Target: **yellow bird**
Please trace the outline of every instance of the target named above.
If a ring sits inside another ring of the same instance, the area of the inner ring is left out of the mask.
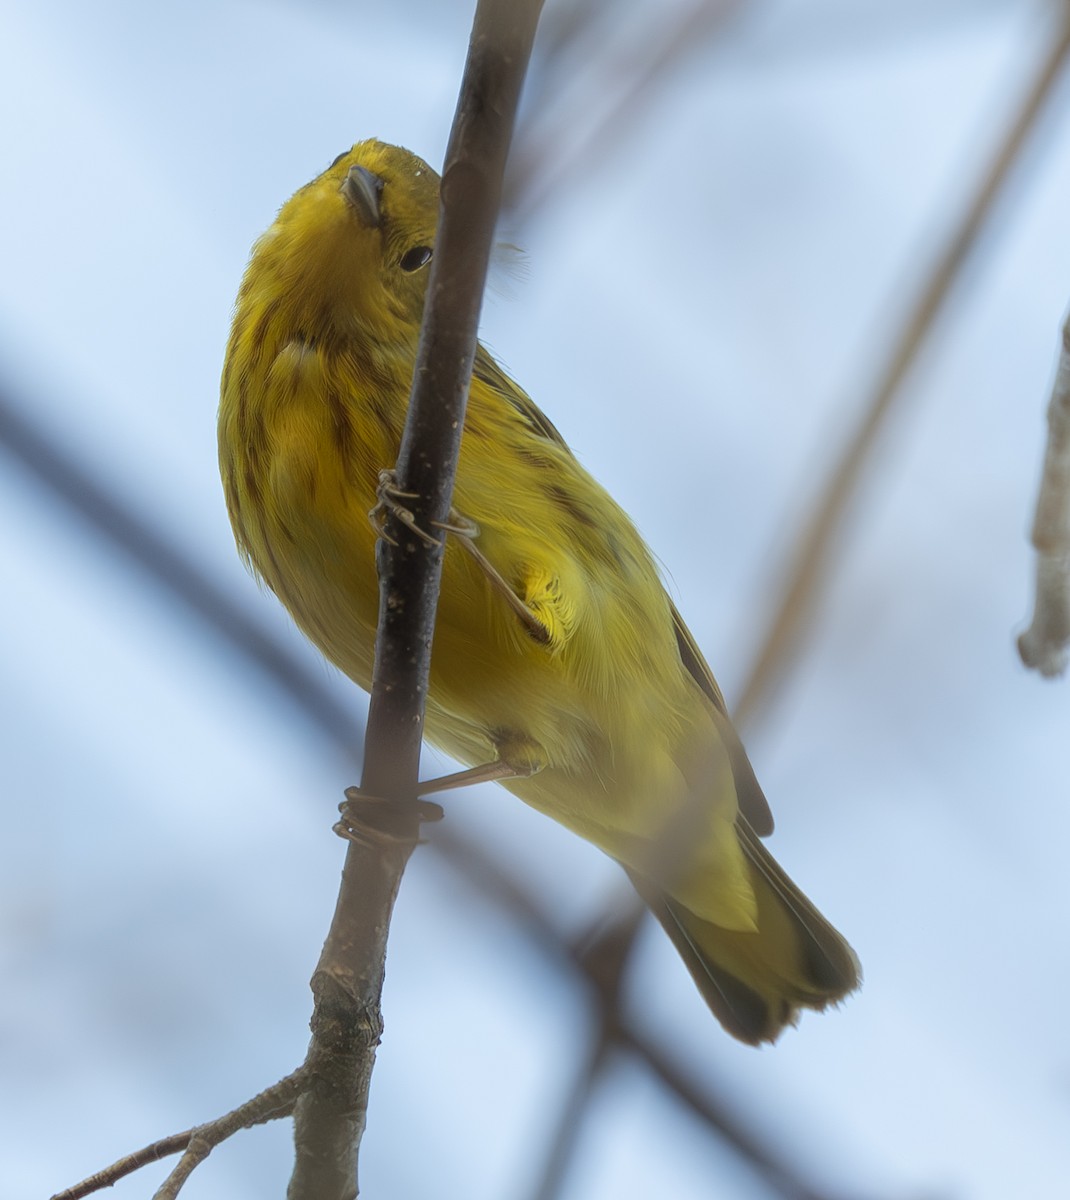
[[[621,863],[670,936],[711,1009],[731,1034],[748,1043],[772,1042],[802,1007],[821,1009],[852,991],[861,980],[858,962],[847,943],[795,886],[758,839],[772,830],[772,817],[711,672],[663,586],[653,556],[624,512],[578,462],[551,422],[480,345],[476,356],[454,494],[456,526],[447,538],[425,726],[430,741],[464,764],[499,764],[484,772]],[[371,684],[378,601],[372,509],[384,498],[379,474],[396,462],[406,412],[438,215],[439,176],[407,150],[372,140],[357,144],[288,201],[254,248],[239,293],[221,384],[218,451],[227,505],[240,552],[326,656],[365,690]]]

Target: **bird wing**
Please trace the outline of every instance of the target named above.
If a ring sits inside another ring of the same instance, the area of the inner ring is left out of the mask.
[[[571,452],[564,438],[550,420],[522,389],[500,368],[486,348],[479,343],[473,367],[473,376],[491,388],[515,409],[534,433]]]
[[[728,752],[732,766],[740,811],[756,834],[763,837],[773,833],[774,823],[772,813],[742,744],[733,726],[722,694],[712,672],[678,610],[669,599],[677,643],[682,662],[700,688],[713,704],[718,732]]]
[[[675,606],[666,593],[681,661],[700,689],[712,703],[718,733],[730,756],[740,812],[755,833],[765,837],[773,831],[773,819],[771,811],[741,742],[731,722],[723,696],[709,667]],[[516,410],[532,432],[564,449],[571,455],[571,451],[562,435],[536,404],[498,365],[483,345],[479,343],[473,367],[473,376],[492,389]]]

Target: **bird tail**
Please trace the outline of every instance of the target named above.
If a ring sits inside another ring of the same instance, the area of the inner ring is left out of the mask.
[[[633,875],[632,882],[665,929],[683,959],[709,1007],[730,1034],[751,1045],[774,1041],[785,1026],[796,1022],[799,1008],[823,1009],[850,994],[861,982],[861,966],[849,945],[794,884],[756,836],[742,817],[736,825],[757,904],[757,932],[727,930],[693,914],[651,882]]]

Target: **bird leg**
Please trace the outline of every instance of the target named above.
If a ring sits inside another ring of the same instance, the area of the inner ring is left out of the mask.
[[[418,784],[420,794],[425,795],[486,782],[501,781],[513,778],[526,777],[535,772],[533,769],[515,766],[500,759],[496,759],[479,765]]]
[[[547,644],[553,640],[550,628],[516,592],[478,547],[475,540],[479,533],[478,525],[451,509],[447,523],[434,522],[436,526],[455,536],[462,547],[478,565],[491,585],[505,600],[520,620],[528,634],[538,643]]]
[[[521,597],[475,544],[480,531],[477,524],[451,508],[446,522],[433,522],[437,528],[456,537],[461,545],[477,564],[491,585],[507,603],[520,620],[528,634],[538,643],[547,645],[563,641],[570,630],[572,621],[569,606],[563,603],[556,580],[548,576],[533,581],[533,595],[527,600]],[[395,471],[388,469],[379,471],[376,505],[368,512],[369,519],[378,537],[395,544],[393,539],[385,532],[385,519],[388,514],[392,515],[414,534],[430,545],[439,545],[439,541],[419,527],[411,510],[402,501],[416,498],[416,494],[399,490]],[[545,611],[548,620],[542,619],[538,610]]]
[[[438,803],[421,799],[405,800],[390,800],[370,794],[355,786],[345,790],[345,801],[338,807],[342,817],[333,828],[340,837],[369,846],[387,848],[411,842],[412,823],[434,822],[443,819],[444,811]],[[486,782],[528,777],[543,769],[544,757],[541,747],[520,735],[509,734],[502,736],[502,745],[513,760],[508,762],[504,757],[417,784],[418,794],[422,796]]]
[[[489,735],[498,755],[495,759],[466,769],[417,784],[417,793],[421,796],[479,783],[529,777],[539,772],[547,765],[547,755],[542,745],[518,730],[500,729]]]

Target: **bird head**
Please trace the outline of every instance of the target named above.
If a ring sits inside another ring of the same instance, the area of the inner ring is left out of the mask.
[[[438,218],[440,176],[420,158],[404,149],[372,140],[357,143],[289,200],[254,249],[247,279],[251,286],[267,285],[302,324],[321,335],[372,337],[378,344],[411,340],[418,334]]]

